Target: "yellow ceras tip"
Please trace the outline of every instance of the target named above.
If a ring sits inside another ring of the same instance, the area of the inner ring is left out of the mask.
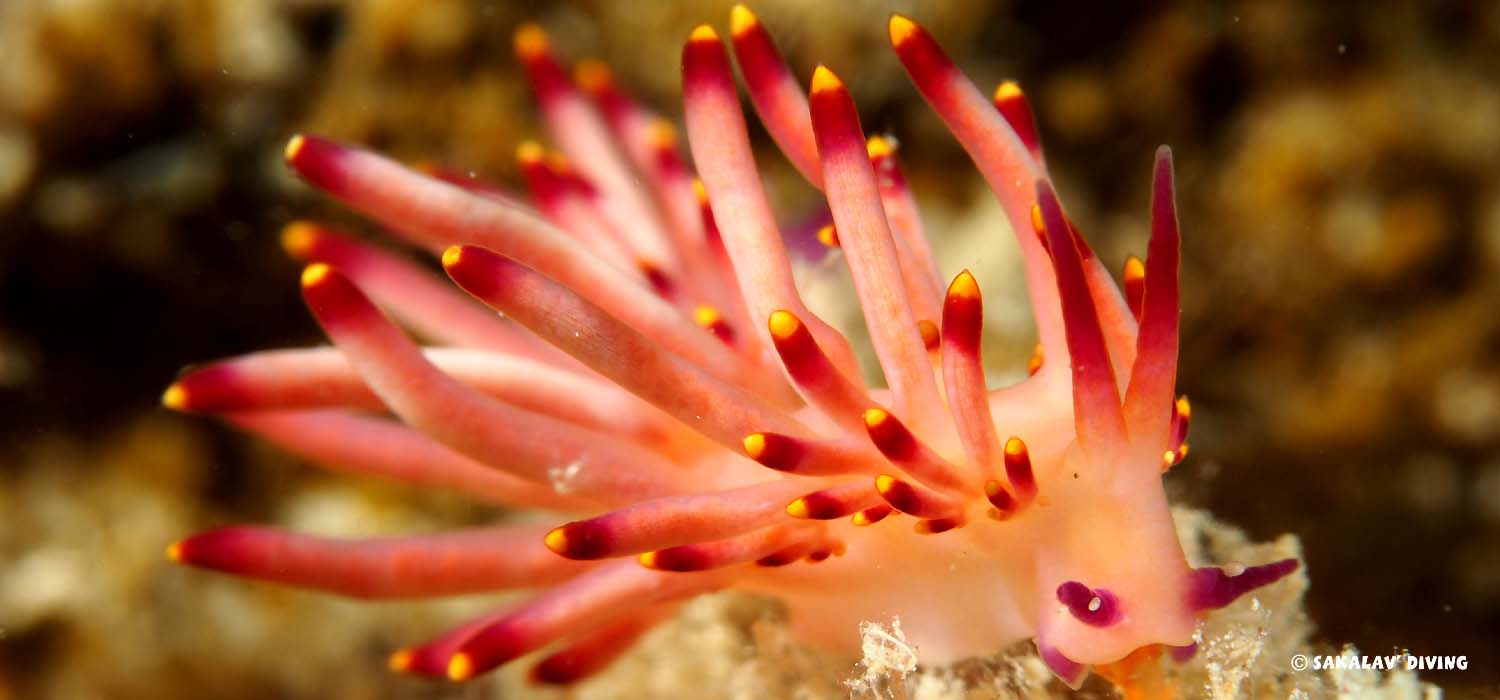
[[[1137,257],[1132,255],[1127,257],[1125,262],[1123,274],[1125,279],[1133,281],[1137,281],[1143,279],[1145,275],[1145,266],[1143,261]]]
[[[825,224],[816,232],[816,236],[819,242],[826,247],[831,248],[838,248],[840,244],[836,229],[833,224]]]
[[[948,292],[949,296],[970,300],[980,298],[980,291],[977,285],[977,281],[969,270],[965,269],[956,276],[950,285]]]
[[[657,562],[658,557],[656,551],[639,554],[637,558],[639,564],[644,567],[650,569],[658,569]]]
[[[1034,231],[1039,234],[1045,234],[1045,223],[1041,209],[1039,205],[1033,204],[1030,211],[1031,223]]]
[[[453,681],[463,681],[472,677],[474,672],[474,667],[472,658],[466,653],[461,652],[454,655],[450,660],[447,666],[446,671],[448,678]]]
[[[316,241],[318,229],[316,225],[306,221],[298,220],[289,223],[282,229],[280,242],[284,250],[293,257],[304,258],[310,253]]]
[[[442,255],[441,261],[444,268],[449,268],[457,266],[461,261],[463,251],[462,246],[454,245],[446,248]]]
[[[718,311],[713,306],[705,304],[701,304],[694,308],[693,316],[694,322],[699,326],[705,328],[709,328],[722,321],[722,317]]]
[[[537,141],[528,139],[523,141],[517,146],[516,153],[517,161],[525,165],[533,165],[542,162],[546,156],[546,149]]]
[[[1017,437],[1010,437],[1007,441],[1004,448],[1006,454],[1013,456],[1017,456],[1027,453],[1027,448],[1023,441]]]
[[[705,24],[701,24],[694,28],[690,35],[689,40],[696,42],[715,42],[719,41],[719,36],[712,26]]]
[[[941,344],[941,331],[937,324],[931,320],[926,319],[922,319],[917,322],[918,331],[925,348],[929,350],[935,350],[939,348]]]
[[[891,414],[886,410],[879,408],[870,408],[865,411],[863,415],[863,419],[867,427],[872,429],[877,428],[884,424],[892,418]]]
[[[851,516],[851,523],[855,526],[864,527],[870,525],[872,521],[869,518],[864,511],[860,511]]]
[[[820,64],[816,68],[812,79],[811,88],[812,93],[817,93],[835,90],[839,90],[844,88],[844,83],[838,76],[825,66]]]
[[[1191,406],[1187,396],[1183,395],[1177,399],[1175,406],[1179,415],[1184,418],[1191,418]]]
[[[325,263],[318,262],[308,265],[304,270],[301,277],[301,283],[303,287],[310,287],[322,283],[333,271],[332,267]]]
[[[785,310],[776,310],[770,315],[768,323],[769,330],[774,339],[785,340],[796,334],[801,327],[801,322],[794,314]]]
[[[785,512],[792,517],[800,519],[807,519],[809,516],[809,508],[805,498],[799,498],[786,505]]]
[[[911,19],[899,14],[892,14],[888,23],[888,28],[890,40],[893,46],[899,47],[911,38],[920,29]]]
[[[568,549],[568,538],[566,532],[565,526],[559,526],[549,531],[544,537],[544,545],[550,550],[558,554],[564,554]]]
[[[888,493],[895,485],[897,482],[896,478],[887,474],[882,474],[875,477],[875,484],[878,492],[882,494]]]
[[[752,433],[743,438],[742,445],[747,455],[753,459],[759,460],[765,451],[767,442],[764,433]]]
[[[993,101],[998,102],[1007,101],[1023,97],[1023,93],[1019,85],[1014,81],[1008,80],[999,84],[993,94]]]
[[[390,670],[396,672],[404,672],[410,669],[414,656],[414,651],[407,649],[402,649],[391,654],[388,658],[387,663]]]
[[[580,61],[574,69],[574,81],[583,90],[590,93],[596,93],[608,86],[612,83],[612,74],[608,66],[603,61],[593,58],[587,58]]]
[[[649,139],[653,146],[660,150],[674,148],[677,143],[677,128],[671,120],[664,118],[656,118],[651,123],[649,129]]]
[[[515,31],[513,44],[515,52],[523,58],[534,58],[550,52],[550,44],[548,34],[538,25],[529,23],[521,26]]]
[[[182,551],[183,547],[181,542],[174,542],[167,547],[165,551],[165,555],[167,559],[173,562],[178,563],[182,562]]]
[[[883,136],[877,135],[870,137],[867,141],[867,154],[871,160],[890,156],[894,151],[894,145],[890,139]]]
[[[304,135],[299,133],[291,137],[288,141],[284,149],[284,156],[285,160],[290,161],[294,160],[302,149],[305,143],[306,139]]]
[[[163,406],[171,410],[180,411],[186,410],[189,398],[188,393],[179,383],[173,383],[164,392],[161,398],[161,402]]]
[[[758,19],[748,8],[741,4],[736,4],[731,9],[731,31],[734,36],[737,37],[754,30],[758,24]]]
[[[694,193],[696,198],[700,205],[708,203],[708,196],[706,188],[701,179],[694,178],[693,183]]]

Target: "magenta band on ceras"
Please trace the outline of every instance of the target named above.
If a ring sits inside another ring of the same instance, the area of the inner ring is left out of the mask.
[[[443,265],[456,283],[477,298],[525,326],[611,380],[722,445],[737,451],[745,435],[765,429],[790,435],[806,434],[802,424],[773,404],[735,383],[723,382],[673,354],[561,285],[511,260],[479,247],[455,247],[444,254]],[[789,388],[777,381],[777,385],[757,387],[763,392],[775,391],[778,385],[789,395]]]
[[[824,188],[870,334],[897,411],[911,418],[923,434],[946,437],[952,430],[910,302],[907,297],[893,238],[885,219],[875,175],[865,149],[865,140],[853,101],[844,83],[826,67],[819,66],[814,75],[809,101],[814,133],[823,167]]]
[[[613,222],[628,241],[628,247],[645,263],[673,279],[681,277],[682,265],[664,231],[665,227],[606,124],[593,105],[578,92],[551,54],[550,41],[543,30],[535,25],[525,25],[517,30],[514,39],[515,52],[531,82],[551,140],[599,191],[598,206],[607,219]]]
[[[947,291],[942,311],[942,325],[941,364],[947,399],[960,438],[971,460],[980,472],[990,478],[998,477],[1001,447],[990,408],[990,398],[981,355],[981,342],[983,330],[983,302],[977,282],[967,269],[954,278]]]
[[[731,33],[734,52],[752,104],[769,134],[796,169],[815,187],[822,187],[821,167],[808,115],[808,101],[798,81],[784,62],[771,37],[757,17],[743,5],[736,4],[731,10]]]
[[[944,459],[922,441],[889,411],[881,408],[871,408],[866,410],[863,417],[869,439],[885,458],[903,472],[928,487],[950,494],[960,494],[976,486],[974,475]]]
[[[530,526],[503,526],[420,536],[345,540],[306,535],[273,528],[241,526],[201,532],[169,546],[168,557],[180,563],[298,587],[366,599],[391,599],[466,594],[558,583],[586,571],[589,566],[557,557],[540,544],[541,528]]]
[[[731,9],[732,44],[753,105],[772,138],[792,163],[815,188],[824,188],[822,168],[810,119],[807,95],[781,57],[764,25],[742,4]],[[936,319],[938,291],[936,272],[913,200],[901,179],[894,158],[879,158],[890,153],[889,143],[878,137],[871,140],[870,156],[881,176],[881,199],[892,225],[899,234],[896,243],[908,290],[920,319]]]
[[[1040,169],[1045,170],[1045,161],[1039,132],[1029,100],[1016,82],[1007,80],[999,84],[992,95],[992,103],[1025,146]]]
[[[447,675],[452,681],[466,680],[552,642],[605,624],[645,605],[679,599],[715,587],[713,579],[697,575],[659,572],[642,567],[632,560],[609,563],[536,595],[511,612],[479,629],[461,643],[447,664]]]
[[[527,506],[563,510],[593,509],[599,505],[576,495],[559,494],[554,487],[535,483],[482,464],[436,442],[417,431],[390,420],[334,410],[228,412],[222,416],[227,422],[264,438],[293,455],[313,462],[329,471],[382,478],[412,486],[447,489],[492,504],[514,507]]]
[[[914,85],[957,138],[1000,201],[1022,250],[1031,305],[1036,310],[1038,333],[1048,358],[1065,357],[1064,337],[1061,325],[1048,319],[1061,318],[1054,312],[1059,303],[1049,260],[1039,241],[1031,235],[1030,218],[1035,196],[1032,183],[1044,175],[1005,119],[956,66],[926,30],[902,15],[894,14],[889,21],[890,42]]]
[[[910,481],[887,474],[881,474],[875,478],[875,487],[880,496],[895,510],[923,519],[949,519],[962,517],[964,511],[965,503],[962,498],[933,490]]]
[[[1118,450],[1125,444],[1126,434],[1116,377],[1071,229],[1050,186],[1044,181],[1037,181],[1038,199],[1055,271],[1072,371],[1077,440],[1084,449],[1102,455]]]
[[[568,685],[590,677],[600,672],[633,646],[646,632],[670,616],[677,609],[675,604],[653,606],[569,639],[563,648],[550,653],[529,670],[528,679],[535,683],[551,685]]]
[[[823,349],[846,377],[856,381],[861,374],[846,338],[808,311],[797,290],[787,255],[750,149],[748,134],[725,48],[714,29],[704,24],[695,29],[683,49],[683,94],[687,131],[696,166],[723,243],[731,261],[751,320],[768,318],[775,309],[789,310],[807,324]],[[756,324],[756,335],[769,345],[764,328]]]
[[[585,192],[559,173],[542,146],[534,141],[525,141],[517,148],[517,162],[533,202],[550,221],[623,271],[645,278],[638,259],[621,240],[621,235],[604,215],[593,206]]]
[[[866,141],[866,151],[877,178],[882,206],[893,235],[903,280],[915,314],[919,319],[932,321],[938,319],[941,313],[942,295],[941,282],[916,201],[900,168],[896,145],[893,139],[876,135]]]
[[[580,90],[590,97],[603,116],[662,213],[667,233],[680,261],[682,280],[692,299],[722,307],[737,300],[724,292],[724,285],[713,276],[694,187],[694,177],[679,151],[675,129],[671,122],[640,105],[617,85],[609,68],[598,60],[583,60],[575,68],[575,80]]]
[[[651,405],[611,384],[578,372],[562,369],[520,356],[459,348],[424,348],[421,353],[436,368],[471,389],[514,406],[629,439],[658,450],[673,449],[676,422]],[[382,411],[384,404],[339,349],[317,348],[264,351],[210,363],[184,374],[165,391],[162,402],[170,409],[197,412],[292,410],[339,408]],[[590,398],[585,402],[575,400],[582,395]]]
[[[567,483],[573,492],[608,503],[643,499],[693,490],[685,474],[674,479],[667,475],[682,474],[665,457],[623,440],[520,409],[484,396],[446,375],[426,360],[419,348],[377,310],[351,282],[325,264],[313,264],[303,273],[303,297],[322,327],[386,405],[403,420],[446,445],[478,461],[541,484],[551,483],[557,465],[580,464]]]
[[[484,310],[432,273],[401,257],[360,242],[325,225],[308,221],[294,221],[282,229],[281,245],[291,257],[305,264],[323,262],[336,266],[402,323],[420,335],[446,345],[481,348],[542,358],[554,363],[564,357]]]
[[[863,386],[855,383],[839,371],[819,345],[806,325],[791,311],[775,310],[767,321],[769,336],[786,372],[803,398],[832,422],[851,434],[862,434],[865,430],[862,418],[864,410],[874,404]]]
[[[680,573],[706,571],[752,562],[771,555],[810,536],[806,526],[795,525],[778,525],[715,541],[675,546],[643,553],[637,559],[639,564],[648,569]]]
[[[570,522],[550,530],[545,537],[546,547],[560,556],[572,559],[593,559],[617,557],[677,546],[724,539],[760,529],[785,520],[784,507],[788,500],[806,491],[807,485],[794,480],[774,480],[722,491],[668,497],[636,503],[589,519]]]
[[[873,474],[877,468],[878,458],[868,447],[849,438],[838,440],[810,437],[801,437],[766,431],[750,433],[741,441],[744,453],[759,464],[775,471],[802,476],[833,476],[855,474]]]
[[[804,494],[786,505],[785,512],[794,518],[810,520],[833,520],[854,514],[879,505],[882,499],[869,480],[860,479]]]
[[[652,289],[591,252],[530,209],[470,195],[463,190],[405,168],[375,153],[347,148],[314,136],[298,135],[289,142],[286,152],[288,164],[309,182],[354,209],[426,245],[474,244],[516,259],[561,283],[676,353],[720,377],[733,380],[744,371],[743,359],[698,328],[676,307],[659,297]]]

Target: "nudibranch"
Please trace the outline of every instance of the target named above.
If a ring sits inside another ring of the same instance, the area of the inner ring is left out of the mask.
[[[567,514],[556,528],[510,525],[412,537],[343,541],[264,527],[233,527],[196,534],[168,548],[173,561],[357,598],[388,599],[531,588],[539,593],[390,657],[398,671],[464,680],[544,648],[534,679],[568,683],[600,669],[691,596],[730,587],[780,598],[801,640],[854,651],[860,622],[898,617],[925,662],[941,664],[1031,640],[1054,674],[1075,687],[1091,669],[1170,649],[1189,652],[1203,615],[1295,570],[1297,561],[1191,569],[1176,535],[1160,478],[1187,454],[1188,402],[1175,394],[1179,325],[1179,235],[1169,151],[1155,155],[1147,257],[1127,260],[1119,287],[1058,204],[1026,97],[1009,81],[988,97],[975,88],[925,30],[899,14],[889,19],[890,42],[916,87],[961,143],[1000,202],[1019,242],[1039,343],[1027,380],[992,390],[979,360],[983,317],[979,280],[963,270],[944,288],[892,139],[865,136],[848,87],[821,65],[804,92],[754,14],[734,8],[731,45],[753,106],[776,144],[807,181],[825,194],[833,223],[819,238],[843,251],[887,388],[866,385],[847,340],[805,306],[755,163],[726,44],[707,24],[692,31],[681,56],[689,166],[671,124],[625,94],[599,62],[581,62],[570,78],[537,26],[522,27],[514,41],[556,151],[528,141],[518,153],[530,201],[503,189],[305,135],[290,140],[285,159],[311,185],[437,256],[460,293],[415,264],[318,224],[298,222],[284,230],[284,247],[307,265],[301,279],[305,301],[335,347],[261,352],[198,367],[164,393],[169,408],[215,414],[296,454],[341,470],[463,492],[491,503]]]

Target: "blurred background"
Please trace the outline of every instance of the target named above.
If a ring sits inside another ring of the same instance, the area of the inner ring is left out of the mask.
[[[321,342],[275,235],[289,219],[317,214],[359,225],[294,180],[280,163],[285,138],[303,129],[513,184],[515,144],[542,135],[510,50],[510,33],[523,20],[543,23],[562,56],[604,58],[635,94],[668,114],[678,113],[678,49],[692,26],[706,20],[727,31],[728,3],[505,2],[480,0],[11,0],[0,3],[0,698],[472,697],[476,693],[387,677],[383,654],[439,630],[464,604],[353,604],[168,566],[161,547],[193,529],[236,522],[276,522],[306,529],[418,530],[491,517],[460,499],[323,475],[204,419],[167,415],[157,397],[183,365],[256,349]],[[1287,531],[1302,537],[1312,583],[1307,607],[1323,641],[1373,653],[1468,654],[1470,670],[1429,676],[1452,691],[1483,696],[1500,690],[1500,50],[1500,3],[1482,2],[1308,4],[1286,0],[1198,3],[904,2],[753,2],[799,76],[824,61],[850,81],[869,131],[895,134],[916,192],[932,210],[958,216],[985,198],[965,157],[921,101],[887,48],[885,14],[897,9],[926,24],[983,89],[1015,77],[1031,95],[1053,170],[1074,218],[1112,266],[1144,248],[1149,158],[1159,142],[1175,147],[1185,237],[1182,390],[1193,399],[1192,456],[1168,477],[1171,494],[1266,539]],[[813,209],[811,195],[758,132],[764,167],[792,219]],[[1002,230],[986,245],[1014,245]]]

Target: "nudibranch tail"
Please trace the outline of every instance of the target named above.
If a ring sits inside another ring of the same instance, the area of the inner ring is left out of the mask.
[[[749,8],[731,9],[732,44],[754,108],[786,158],[825,198],[833,221],[817,237],[846,263],[886,387],[867,386],[847,338],[807,308],[757,169],[725,42],[706,24],[693,30],[681,52],[688,163],[673,125],[624,92],[604,64],[587,59],[568,72],[541,27],[522,26],[513,46],[534,90],[551,145],[525,141],[516,154],[529,197],[433,166],[412,170],[376,154],[303,134],[288,142],[286,162],[310,184],[439,258],[456,291],[418,264],[320,224],[297,221],[282,233],[286,252],[303,264],[302,295],[334,347],[256,352],[187,371],[161,397],[171,410],[210,413],[333,470],[458,491],[489,503],[556,511],[556,527],[506,526],[409,537],[345,540],[252,526],[210,530],[170,546],[169,557],[184,564],[353,597],[400,598],[537,587],[534,596],[389,657],[393,671],[464,681],[533,651],[547,654],[530,671],[536,683],[571,683],[601,670],[690,596],[726,587],[780,595],[807,640],[854,650],[860,621],[898,613],[932,664],[988,653],[1029,637],[1057,676],[1075,687],[1094,665],[1115,676],[1190,642],[1202,615],[1293,572],[1295,559],[1251,567],[1189,569],[1171,521],[1159,474],[1185,457],[1192,406],[1176,392],[1180,246],[1170,152],[1156,153],[1147,256],[1127,259],[1119,285],[1064,211],[1045,170],[1039,130],[1024,92],[1010,81],[984,96],[921,26],[897,14],[889,19],[890,42],[914,84],[968,153],[999,200],[1020,247],[1039,341],[1025,380],[992,390],[983,365],[984,305],[978,278],[964,269],[945,288],[892,135],[866,135],[849,88],[829,66],[817,66],[806,92]],[[875,526],[898,514],[913,516],[912,527]]]

